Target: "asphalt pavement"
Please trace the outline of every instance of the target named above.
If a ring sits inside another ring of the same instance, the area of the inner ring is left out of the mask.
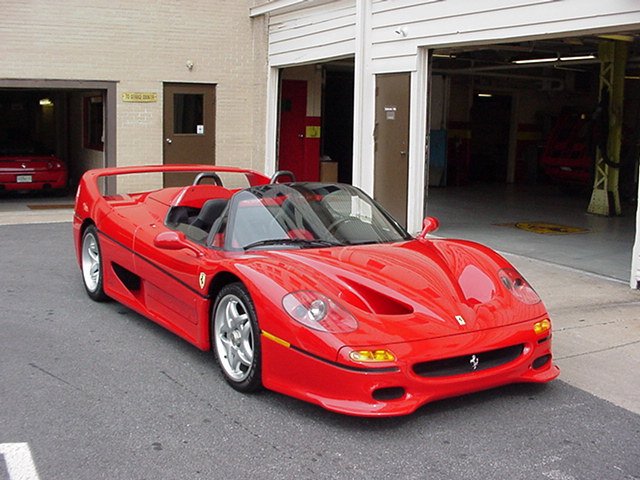
[[[560,379],[546,385],[516,385],[429,404],[411,416],[389,419],[363,419],[344,416],[271,392],[243,396],[226,385],[210,353],[201,351],[116,302],[97,304],[86,297],[74,258],[70,223],[0,225],[0,447],[0,480],[29,479],[27,455],[41,479],[276,479],[283,478],[343,479],[377,478],[404,479],[638,479],[640,470],[640,292],[629,290],[626,284],[521,257],[508,256],[544,298],[554,323],[554,354],[562,370]],[[26,444],[21,456],[11,453]]]

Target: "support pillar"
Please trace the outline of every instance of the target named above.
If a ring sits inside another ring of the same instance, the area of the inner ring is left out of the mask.
[[[606,153],[598,146],[596,153],[594,185],[588,212],[594,214],[607,216],[618,215],[622,214],[618,186],[623,114],[624,86],[624,79],[627,55],[627,45],[624,41],[602,40],[600,44],[598,56],[601,62],[600,79],[600,101],[605,104],[601,106],[608,109],[609,131],[602,134],[607,135],[606,144]],[[608,105],[605,101],[608,96]]]

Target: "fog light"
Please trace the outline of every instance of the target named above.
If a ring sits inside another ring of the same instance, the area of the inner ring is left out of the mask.
[[[546,354],[534,360],[532,364],[532,368],[535,369],[539,369],[546,365],[551,359],[551,355],[550,354]]]
[[[361,350],[357,351],[352,351],[349,355],[350,359],[357,362],[390,362],[395,361],[395,357],[390,351],[386,350]]]
[[[534,326],[534,333],[538,335],[539,335],[548,331],[551,329],[551,323],[549,319],[545,319],[543,320],[535,323]]]
[[[404,397],[405,393],[405,389],[402,387],[387,387],[385,388],[380,388],[373,391],[372,396],[375,400],[384,401],[396,400]]]

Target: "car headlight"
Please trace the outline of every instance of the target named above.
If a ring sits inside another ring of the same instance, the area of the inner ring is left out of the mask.
[[[512,268],[506,268],[499,271],[498,275],[502,283],[517,299],[526,304],[533,305],[542,301],[536,292],[522,276],[519,272]]]
[[[336,333],[344,333],[356,330],[358,325],[356,319],[345,309],[324,295],[318,292],[307,290],[298,291],[290,293],[283,297],[282,304],[286,312],[296,321],[314,330]]]

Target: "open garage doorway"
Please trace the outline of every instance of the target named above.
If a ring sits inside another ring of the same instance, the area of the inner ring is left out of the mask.
[[[505,252],[515,253],[599,274],[626,282],[630,275],[630,259],[633,246],[637,206],[640,127],[640,32],[621,30],[603,33],[579,34],[491,45],[464,46],[432,50],[431,62],[432,83],[444,85],[431,90],[431,105],[438,94],[445,102],[442,138],[439,158],[429,158],[431,175],[437,167],[445,171],[441,176],[429,175],[427,214],[442,217],[441,235],[473,239]],[[593,215],[588,212],[594,181],[594,167],[597,151],[608,137],[610,122],[622,120],[620,164],[618,170],[622,214],[614,216]],[[615,119],[607,113],[608,104],[602,93],[601,51],[603,42],[623,42],[627,53],[624,72],[622,114]],[[436,138],[432,129],[432,148]]]
[[[107,166],[115,166],[116,87],[114,82],[106,82],[18,80],[0,80],[0,152],[2,164],[0,183],[5,203],[8,198],[46,198],[50,195],[72,197],[82,174],[89,169]],[[104,190],[113,190],[113,186],[106,185]]]
[[[278,169],[292,171],[298,180],[307,181],[337,182],[351,184],[353,166],[354,66],[352,58],[320,64],[287,68],[280,71],[280,89],[278,143]]]

